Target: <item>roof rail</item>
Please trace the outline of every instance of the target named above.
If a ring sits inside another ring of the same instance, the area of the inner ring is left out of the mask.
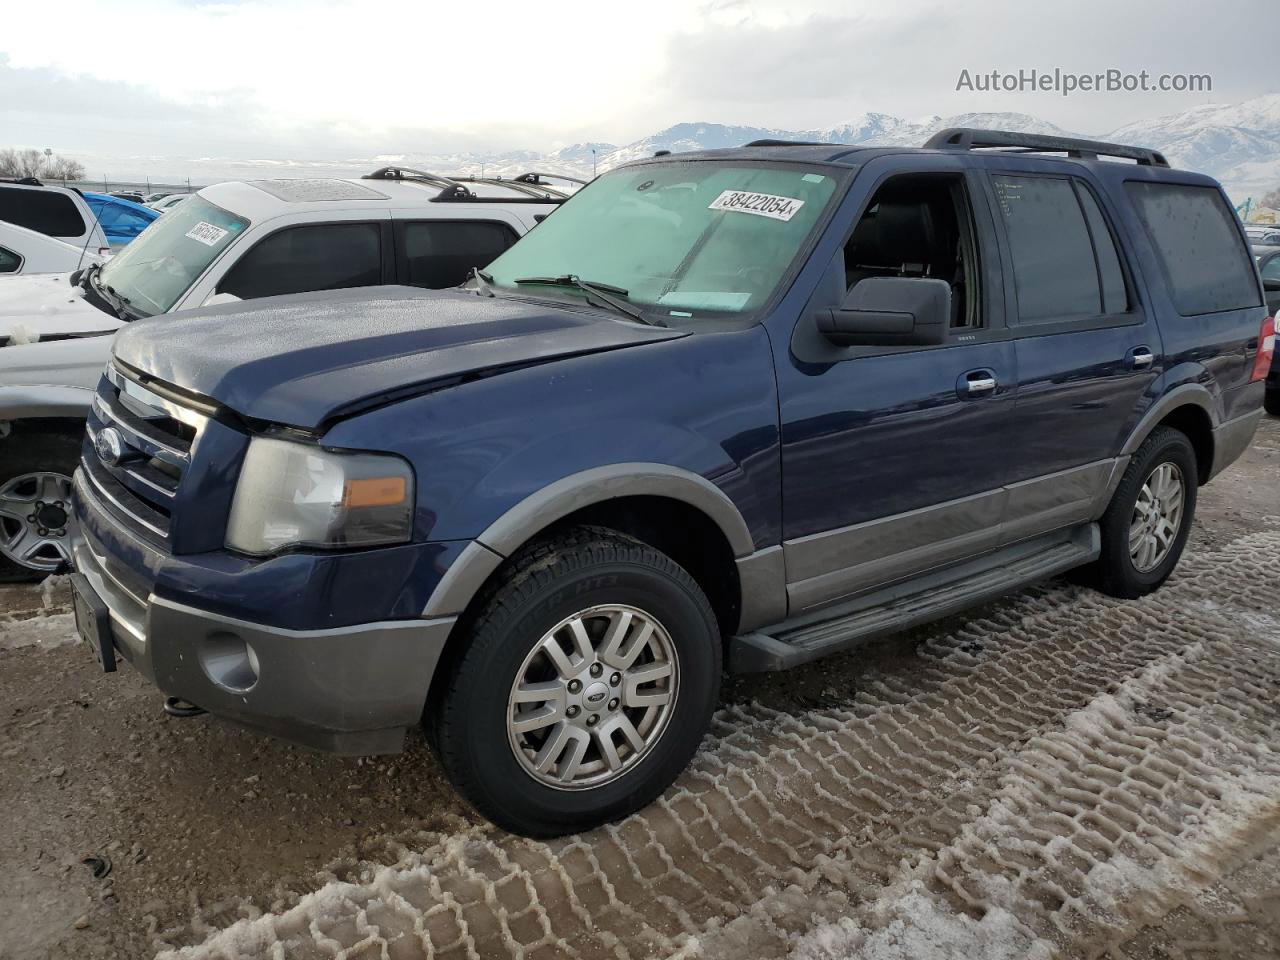
[[[1153,149],[1084,139],[1027,133],[969,128],[949,128],[936,133],[925,142],[924,147],[930,149],[968,150],[990,148],[1009,148],[1013,152],[1064,152],[1070,157],[1082,159],[1097,159],[1100,155],[1135,160],[1139,165],[1168,167],[1169,163],[1161,152]]]
[[[443,189],[437,200],[465,200],[474,198],[474,193],[466,188],[462,183],[455,179],[410,167],[388,166],[380,168],[369,174],[364,175],[362,179],[385,180],[420,180]]]
[[[762,138],[745,143],[743,147],[765,147],[788,146],[809,146],[828,145],[815,141],[805,141],[769,138]]]
[[[540,185],[543,179],[561,180],[571,182],[580,185],[586,185],[589,181],[579,178],[561,174],[542,172],[527,172],[511,178],[517,182],[536,185]]]
[[[517,178],[462,176],[454,178],[460,183],[473,183],[500,186],[536,199],[551,202],[567,199],[569,194],[562,190],[544,183],[540,183],[535,187],[528,181]]]
[[[31,186],[45,186],[40,180],[32,176],[25,176],[21,177],[10,177],[0,178],[0,182],[11,183],[11,184]]]
[[[534,181],[517,178],[462,176],[447,176],[409,167],[388,166],[380,168],[369,174],[363,175],[362,179],[385,180],[415,180],[441,188],[441,193],[433,200],[438,202],[459,201],[493,200],[493,198],[480,198],[466,184],[481,184],[503,186],[516,193],[522,194],[530,200],[553,203],[565,200],[569,195],[564,191],[541,182],[535,187],[530,184]],[[556,176],[548,174],[521,175],[523,176]]]

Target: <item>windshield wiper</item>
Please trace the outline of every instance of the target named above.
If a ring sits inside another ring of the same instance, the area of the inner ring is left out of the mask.
[[[660,318],[646,316],[641,310],[616,298],[628,296],[628,291],[616,286],[584,280],[573,274],[568,274],[556,277],[544,277],[540,276],[519,278],[512,281],[518,285],[574,286],[588,295],[588,301],[592,297],[618,312],[642,324],[661,327],[667,326]]]
[[[101,265],[94,265],[98,269],[86,274],[86,279],[93,288],[113,309],[118,318],[123,321],[130,321],[136,318],[127,308],[130,299],[117,292],[113,286],[103,283],[100,279]]]

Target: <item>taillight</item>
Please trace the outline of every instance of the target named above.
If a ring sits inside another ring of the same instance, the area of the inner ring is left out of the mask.
[[[1276,337],[1275,317],[1268,317],[1263,322],[1259,338],[1259,345],[1250,382],[1255,382],[1266,378],[1270,370],[1274,353]]]

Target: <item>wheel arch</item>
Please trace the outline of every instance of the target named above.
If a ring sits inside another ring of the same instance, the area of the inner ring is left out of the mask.
[[[632,463],[595,468],[566,477],[525,498],[489,525],[450,566],[424,608],[423,617],[457,616],[461,620],[506,562],[527,544],[565,526],[592,525],[608,527],[646,542],[683,565],[708,595],[724,635],[733,634],[747,617],[759,600],[743,596],[741,570],[754,570],[753,559],[772,552],[756,550],[747,524],[730,498],[710,481],[691,472],[660,464]]]
[[[1195,451],[1199,484],[1205,484],[1212,474],[1214,459],[1214,430],[1216,418],[1213,397],[1205,387],[1199,384],[1183,384],[1163,395],[1142,418],[1130,435],[1121,451],[1122,456],[1132,456],[1152,432],[1159,426],[1168,426],[1177,429],[1188,437]]]

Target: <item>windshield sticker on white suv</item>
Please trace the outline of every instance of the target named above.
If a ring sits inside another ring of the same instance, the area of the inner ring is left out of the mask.
[[[204,221],[199,221],[184,236],[197,241],[211,247],[215,246],[228,235],[228,231],[217,226]]]
[[[803,200],[767,194],[742,191],[725,190],[710,204],[708,209],[752,214],[788,222],[804,204]]]

